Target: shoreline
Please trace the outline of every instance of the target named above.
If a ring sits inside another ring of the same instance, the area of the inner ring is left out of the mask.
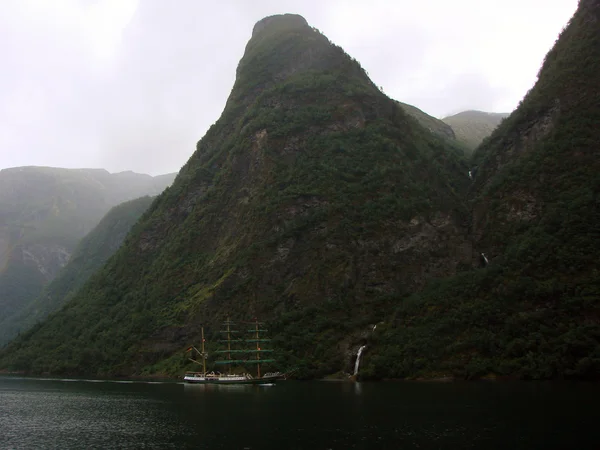
[[[477,378],[467,379],[450,376],[423,377],[407,378],[388,378],[360,380],[356,376],[350,375],[343,377],[339,375],[335,375],[301,380],[292,378],[280,381],[314,382],[315,381],[333,383],[393,383],[410,382],[426,383],[497,382],[522,382],[526,383],[533,382],[596,382],[599,380],[579,379],[567,379],[563,378],[555,379],[524,379],[513,376],[499,376],[495,374],[490,374]],[[184,383],[183,376],[179,377],[175,377],[157,374],[153,375],[141,375],[123,376],[101,377],[93,375],[60,374],[38,373],[40,374],[27,373],[23,371],[14,371],[0,370],[0,378],[5,377],[15,377],[27,379],[64,380],[86,381],[127,382]]]

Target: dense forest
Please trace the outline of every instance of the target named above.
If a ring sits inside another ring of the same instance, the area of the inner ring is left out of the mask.
[[[433,282],[427,288],[403,301],[381,332],[372,336],[374,351],[366,358],[365,377],[431,376],[445,374],[471,378],[490,374],[533,379],[566,377],[597,378],[600,372],[600,276],[597,256],[600,250],[600,107],[600,2],[582,0],[576,13],[546,57],[536,84],[519,106],[477,150],[471,165],[476,178],[469,194],[469,204],[472,212],[471,233],[476,248],[489,258],[489,266]]]

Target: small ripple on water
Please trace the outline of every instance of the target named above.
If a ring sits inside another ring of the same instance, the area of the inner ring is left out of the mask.
[[[349,385],[288,382],[272,389],[253,387],[230,389],[158,381],[54,379],[0,379],[0,448],[41,448],[58,449],[83,448],[238,448],[258,449],[355,448],[535,448],[535,443],[560,445],[573,441],[571,448],[595,448],[575,443],[576,438],[595,431],[589,411],[595,411],[599,398],[593,389],[542,392],[543,397],[527,384],[510,390],[502,385],[447,385],[399,384],[364,385],[360,395]],[[553,433],[550,437],[546,422],[541,425],[531,419],[542,419],[551,409],[555,415]],[[545,408],[543,401],[552,397],[561,401],[560,408]],[[573,410],[580,415],[571,417]],[[529,427],[521,427],[528,420]],[[538,448],[562,448],[547,446]]]
[[[0,448],[79,448],[83,446],[100,447],[112,446],[117,441],[120,448],[134,448],[140,444],[140,436],[146,441],[145,448],[163,448],[171,446],[175,434],[187,432],[175,423],[166,429],[162,424],[173,420],[169,412],[161,409],[161,402],[130,395],[119,395],[103,396],[96,393],[65,392],[64,390],[47,390],[30,392],[20,389],[0,391]]]

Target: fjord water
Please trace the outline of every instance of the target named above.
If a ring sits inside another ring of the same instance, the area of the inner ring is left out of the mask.
[[[0,377],[0,449],[37,448],[62,449],[99,448],[294,449],[411,449],[516,448],[539,449],[596,448],[600,440],[598,405],[600,401],[600,385],[580,383],[369,383],[283,382],[275,386],[205,386],[174,383],[112,382],[93,380],[64,380]]]

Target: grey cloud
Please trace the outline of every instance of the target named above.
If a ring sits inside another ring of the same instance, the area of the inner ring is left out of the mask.
[[[482,74],[472,73],[465,73],[453,76],[440,85],[425,92],[419,92],[417,96],[405,98],[407,103],[418,103],[423,110],[440,117],[450,115],[467,110],[496,111],[507,93],[505,89],[492,86]]]
[[[446,11],[436,13],[436,7],[445,4],[442,0],[431,1],[431,9],[376,0],[369,3],[347,0],[234,1],[220,2],[141,0],[113,50],[104,55],[93,45],[104,43],[100,27],[97,35],[89,35],[77,16],[93,3],[83,0],[65,0],[62,6],[72,8],[71,16],[55,9],[30,0],[10,0],[3,4],[0,16],[0,59],[4,67],[0,74],[0,168],[18,165],[49,165],[67,167],[104,167],[111,171],[129,170],[157,174],[178,170],[194,151],[196,142],[219,116],[234,82],[235,70],[256,21],[267,15],[285,12],[298,12],[359,61],[388,95],[412,104],[436,116],[467,109],[495,110],[506,103],[506,98],[519,97],[510,86],[491,82],[484,63],[470,61],[459,52],[450,56],[441,46],[451,33],[458,46],[475,45],[474,32],[467,6],[480,4],[474,0],[460,0],[455,17],[445,17]],[[557,12],[546,32],[552,42],[576,7],[576,0],[565,0],[569,5]],[[543,48],[536,57],[541,61],[548,48]],[[519,0],[525,3],[538,3],[542,0]]]

